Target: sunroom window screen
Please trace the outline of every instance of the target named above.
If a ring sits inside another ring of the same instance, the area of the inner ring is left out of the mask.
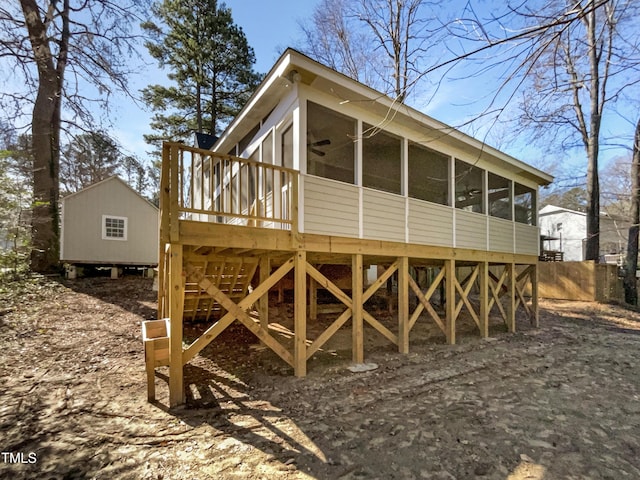
[[[460,160],[456,159],[455,164],[455,207],[470,212],[481,213],[485,213],[484,198],[484,171],[480,168]]]
[[[536,198],[536,192],[535,190],[520,184],[516,183],[514,185],[514,201],[515,221],[521,223],[531,225],[536,225],[536,214],[535,210]]]
[[[355,154],[356,120],[312,102],[308,102],[307,115],[307,173],[313,175],[353,184],[355,180]]]
[[[392,193],[401,194],[401,167],[402,169],[401,156],[402,142],[401,138],[379,129],[371,125],[363,124],[363,186]]]
[[[491,216],[509,220],[511,220],[512,215],[511,200],[511,181],[498,175],[488,172],[488,190],[489,212]]]
[[[449,157],[443,154],[425,147],[416,143],[410,142],[408,153],[408,166],[409,170],[408,181],[409,196],[414,198],[444,205],[449,205]]]

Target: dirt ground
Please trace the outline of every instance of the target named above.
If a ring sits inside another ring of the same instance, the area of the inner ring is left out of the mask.
[[[307,378],[293,378],[291,369],[240,326],[233,326],[185,368],[188,405],[169,410],[166,370],[160,368],[157,380],[158,404],[147,403],[141,331],[142,320],[155,318],[155,294],[148,279],[129,277],[115,280],[97,278],[69,281],[36,279],[20,286],[0,284],[0,478],[193,479],[301,479],[416,478],[439,479],[640,479],[640,314],[617,306],[572,302],[541,302],[540,329],[532,329],[526,319],[518,318],[518,334],[507,334],[499,323],[493,325],[490,340],[481,340],[470,327],[460,326],[458,344],[450,347],[428,319],[420,319],[411,335],[411,353],[404,356],[377,334],[367,329],[366,361],[379,367],[368,372],[350,373],[349,328],[311,359]],[[331,321],[330,316],[309,327],[312,332]],[[186,334],[195,336],[202,325],[193,325]],[[290,307],[273,308],[273,317]]]

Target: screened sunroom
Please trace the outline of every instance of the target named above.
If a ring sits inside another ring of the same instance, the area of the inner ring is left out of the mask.
[[[323,66],[290,49],[282,58],[263,86],[214,146],[214,151],[248,159],[252,162],[231,168],[215,158],[204,159],[205,171],[213,170],[213,196],[205,195],[221,215],[207,217],[210,221],[290,229],[288,212],[292,192],[289,171],[299,172],[297,220],[299,231],[305,233],[524,254],[537,256],[539,244],[536,211],[538,185],[549,183],[551,177],[482,143],[405,106],[385,102],[378,93]],[[262,164],[283,168],[281,172],[260,168]],[[203,184],[212,183],[205,177]]]
[[[159,318],[169,318],[168,340],[170,404],[184,402],[183,367],[237,319],[300,376],[306,375],[307,361],[350,321],[353,362],[363,363],[365,335],[381,335],[405,353],[409,351],[410,332],[420,321],[434,322],[450,344],[456,342],[457,319],[468,322],[484,337],[489,335],[492,315],[515,332],[517,309],[524,310],[531,323],[537,325],[537,260],[539,240],[536,211],[538,186],[550,183],[553,177],[530,166],[316,62],[293,50],[285,51],[248,102],[209,151],[175,143],[164,144],[160,196]],[[287,282],[293,293],[292,318],[279,318],[277,326],[269,321],[270,292]],[[339,301],[339,317],[327,321],[320,334],[308,336],[307,322],[318,320],[318,289]],[[397,315],[392,321],[369,310],[367,303],[383,285],[396,285],[387,290],[396,296]],[[205,321],[208,327],[186,347],[183,341],[183,320],[197,318]],[[149,397],[153,395],[153,362],[148,359]],[[432,299],[439,290],[440,306]]]

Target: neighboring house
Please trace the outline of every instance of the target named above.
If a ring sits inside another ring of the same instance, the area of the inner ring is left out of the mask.
[[[539,219],[541,234],[554,239],[545,241],[545,249],[563,252],[565,261],[581,261],[585,260],[587,230],[585,213],[553,205],[548,205],[539,210]],[[621,265],[626,252],[629,224],[627,220],[601,213],[600,220],[600,254],[602,263],[613,263]]]
[[[62,198],[61,240],[60,249],[61,261],[71,264],[80,264],[114,266],[155,266],[158,262],[158,209],[117,176],[114,176]]]

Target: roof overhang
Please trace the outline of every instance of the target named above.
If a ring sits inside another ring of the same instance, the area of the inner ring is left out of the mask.
[[[365,104],[367,110],[420,133],[425,142],[432,141],[443,141],[472,156],[481,157],[500,166],[515,175],[521,176],[542,186],[549,185],[553,180],[552,176],[523,162],[423,113],[395,100],[390,97],[317,62],[297,51],[289,48],[280,57],[236,118],[228,126],[214,146],[214,150],[225,154],[277,105],[280,100],[290,92],[295,80],[335,97],[338,103],[352,103],[361,107]]]

